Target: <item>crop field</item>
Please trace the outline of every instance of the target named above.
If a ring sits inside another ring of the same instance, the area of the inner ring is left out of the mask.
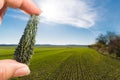
[[[119,60],[111,59],[110,57],[104,56],[98,53],[94,50],[86,47],[41,47],[37,46],[39,47],[35,47],[34,53],[35,52],[34,56],[32,58],[30,66],[31,72],[32,73],[28,76],[19,78],[10,79],[13,80],[120,80],[120,62]],[[2,47],[4,46],[0,47],[0,59],[11,59],[13,58],[13,54],[15,49],[15,47],[5,46],[6,47]]]

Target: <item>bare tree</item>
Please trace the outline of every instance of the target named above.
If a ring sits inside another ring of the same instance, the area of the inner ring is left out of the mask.
[[[118,36],[113,36],[115,37],[111,39],[109,43],[109,50],[108,48],[109,53],[115,53],[117,57],[120,57],[120,36],[116,35]]]
[[[107,41],[107,39],[105,35],[101,34],[100,34],[96,40],[97,40],[97,44],[100,44],[98,43],[105,45],[106,45]]]

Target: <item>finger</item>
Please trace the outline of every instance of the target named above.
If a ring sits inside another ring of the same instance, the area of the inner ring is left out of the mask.
[[[0,10],[2,8],[4,4],[4,0],[0,0]]]
[[[23,2],[20,8],[22,10],[29,14],[33,14],[40,15],[41,11],[32,1],[33,0],[23,0]]]
[[[1,10],[0,8],[0,23],[2,21],[3,17],[4,16],[7,9],[7,5],[5,4]]]
[[[30,74],[30,71],[27,65],[23,64],[19,64],[18,68],[16,70],[12,76],[13,77],[19,77],[24,76]],[[20,66],[21,66],[21,67],[20,68]]]
[[[7,80],[12,77],[17,77],[27,75],[31,72],[30,71],[27,65],[19,63],[14,60],[1,60],[0,63],[0,80]]]

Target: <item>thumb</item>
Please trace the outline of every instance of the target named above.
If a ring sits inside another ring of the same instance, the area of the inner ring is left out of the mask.
[[[18,77],[22,76],[27,75],[31,72],[30,71],[27,65],[20,63],[16,62],[18,61],[12,60],[0,60],[0,80],[8,80],[10,78],[14,77]]]

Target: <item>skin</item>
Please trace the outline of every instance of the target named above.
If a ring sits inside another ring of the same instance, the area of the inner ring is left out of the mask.
[[[29,67],[25,64],[20,63],[14,60],[0,60],[0,80],[7,80],[13,77],[18,77],[28,75],[30,72]]]
[[[41,15],[39,14],[41,14],[41,10],[34,4],[32,0],[0,0],[0,21],[2,21],[3,17],[4,16],[6,12],[8,7],[14,8],[18,8],[23,11],[29,14]]]
[[[30,71],[29,67],[25,64],[20,63],[14,60],[10,60],[11,59],[7,60],[0,60],[0,80],[7,80],[13,77],[16,77],[28,75],[30,72]],[[33,0],[0,0],[0,21],[2,21],[3,17],[4,16],[6,12],[8,7],[14,8],[18,8],[23,11],[29,14],[41,15],[39,14],[41,14],[41,10],[31,1]]]

